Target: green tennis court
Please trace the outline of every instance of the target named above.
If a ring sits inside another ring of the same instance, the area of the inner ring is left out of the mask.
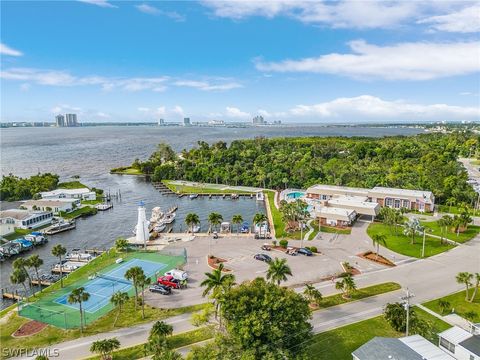
[[[80,326],[80,314],[78,304],[69,304],[67,299],[72,290],[82,286],[90,293],[91,297],[84,305],[83,316],[85,324],[90,324],[114,308],[110,301],[110,296],[116,291],[127,292],[131,297],[134,293],[134,287],[128,280],[124,279],[124,274],[130,267],[137,266],[141,267],[147,276],[154,280],[158,275],[177,267],[185,263],[186,255],[166,254],[158,252],[147,252],[139,251],[121,254],[124,262],[111,264],[98,271],[100,273],[95,276],[95,272],[87,273],[79,280],[62,288],[47,294],[37,301],[30,303],[19,303],[19,315],[65,329],[76,328]]]

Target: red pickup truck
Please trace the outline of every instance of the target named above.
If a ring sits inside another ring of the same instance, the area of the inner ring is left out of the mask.
[[[157,279],[157,283],[159,284],[168,286],[175,289],[178,289],[182,286],[181,285],[180,281],[176,279],[172,276],[162,276]]]

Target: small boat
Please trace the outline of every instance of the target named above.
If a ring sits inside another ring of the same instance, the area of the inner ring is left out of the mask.
[[[88,262],[92,260],[95,257],[90,254],[86,253],[82,253],[80,249],[76,248],[77,249],[72,249],[72,251],[71,252],[66,254],[65,259],[67,260],[81,262]]]
[[[200,195],[196,194],[190,194],[189,197],[190,199],[194,199],[198,197]]]
[[[239,195],[237,194],[231,194],[231,198],[232,200],[240,198],[239,197]]]
[[[176,213],[167,213],[164,218],[161,222],[164,224],[168,224],[172,223],[175,219],[176,217]]]
[[[223,233],[227,233],[231,232],[231,226],[229,222],[222,222],[220,227],[221,229],[220,231]]]
[[[264,201],[264,196],[263,192],[260,191],[256,193],[256,200],[259,201]]]
[[[105,203],[100,203],[102,204],[98,204],[94,207],[98,210],[101,211],[105,211],[110,209],[113,208],[113,204],[109,203],[111,204]]]
[[[161,222],[165,215],[161,209],[160,207],[154,207],[152,210],[152,214],[150,219],[150,223],[156,223]]]
[[[249,233],[250,229],[250,226],[248,222],[243,222],[241,226],[240,231],[242,233]]]
[[[33,248],[33,243],[30,241],[23,238],[19,238],[11,241],[13,243],[19,244],[21,245],[21,249],[20,252],[22,252],[30,250]]]
[[[192,228],[192,232],[194,233],[198,233],[200,231],[201,227],[200,225],[194,225]]]
[[[35,245],[41,245],[47,243],[48,241],[47,237],[42,234],[43,233],[37,232],[33,232],[29,234],[24,236],[25,239],[32,242]]]
[[[158,233],[162,232],[166,229],[166,225],[165,223],[161,223],[159,224],[154,227],[154,231]]]
[[[45,234],[50,235],[51,235],[66,231],[77,228],[76,227],[76,225],[75,220],[72,220],[68,221],[62,221],[57,223],[53,225],[45,231]]]

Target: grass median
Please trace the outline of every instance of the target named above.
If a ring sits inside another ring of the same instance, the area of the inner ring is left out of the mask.
[[[480,321],[480,289],[479,289],[476,297],[473,302],[469,302],[464,299],[466,294],[465,290],[448,295],[444,297],[427,302],[423,304],[426,307],[440,315],[444,316],[449,314],[453,312],[462,317],[465,317],[465,314],[469,313],[476,314],[476,317],[472,319],[475,323]],[[443,301],[448,302],[450,306],[447,308],[442,308],[439,304]],[[474,290],[472,287],[469,291],[469,297],[470,299],[474,291]]]

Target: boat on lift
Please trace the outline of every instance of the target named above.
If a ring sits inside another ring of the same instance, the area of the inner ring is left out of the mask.
[[[262,191],[258,191],[257,193],[256,191],[256,200],[259,201],[264,201],[264,193]]]
[[[150,223],[154,224],[155,223],[160,223],[165,216],[165,214],[160,207],[154,207],[152,210],[152,214],[150,219]]]
[[[166,224],[170,224],[174,221],[176,217],[176,213],[167,213],[163,219],[162,219],[161,223]]]
[[[192,228],[192,232],[195,233],[196,233],[200,232],[201,226],[199,225],[194,225]]]
[[[166,228],[166,224],[162,223],[159,224],[154,227],[154,231],[158,233],[163,232]]]

